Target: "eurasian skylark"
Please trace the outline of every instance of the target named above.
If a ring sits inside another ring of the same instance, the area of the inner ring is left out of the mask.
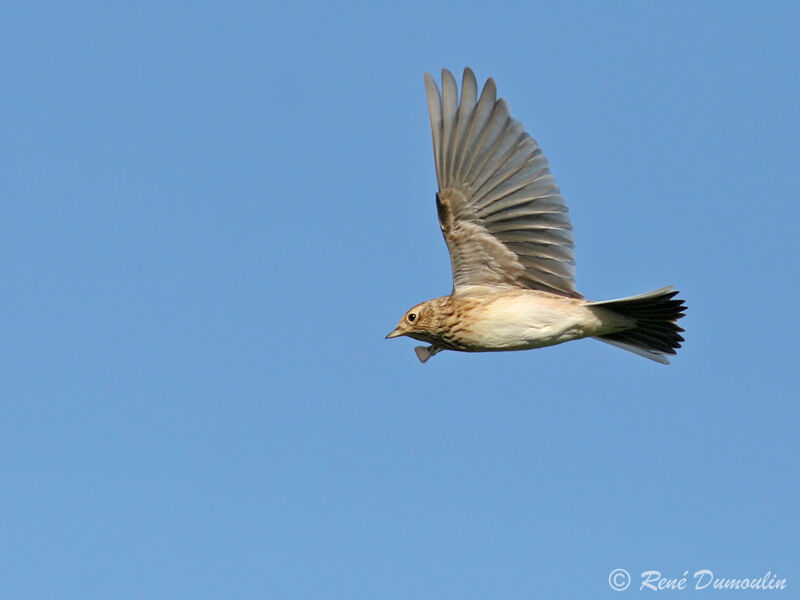
[[[435,198],[439,220],[451,259],[454,283],[452,295],[429,300],[410,308],[387,338],[406,336],[432,344],[414,348],[421,363],[442,350],[477,352],[533,349],[589,336],[667,365],[682,341],[677,321],[687,309],[672,286],[622,299],[597,302],[586,301],[574,288],[573,236],[566,206],[544,156],[536,141],[511,117],[505,100],[496,98],[496,84],[490,77],[479,97],[475,75],[469,68],[464,70],[460,102],[455,78],[448,70],[442,70],[442,95],[430,74],[424,74],[439,191]]]

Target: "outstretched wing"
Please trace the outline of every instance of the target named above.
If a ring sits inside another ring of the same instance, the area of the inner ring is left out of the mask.
[[[504,285],[540,290],[570,297],[581,298],[574,288],[573,236],[567,209],[544,155],[536,142],[510,114],[506,101],[496,98],[496,84],[490,77],[478,99],[476,77],[470,68],[464,70],[460,102],[455,77],[447,70],[442,71],[442,95],[431,75],[424,74],[430,116],[438,184],[437,207],[440,223],[451,257],[455,293],[470,285]]]

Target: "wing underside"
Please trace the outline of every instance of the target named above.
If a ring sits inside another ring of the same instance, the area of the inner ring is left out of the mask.
[[[438,183],[437,207],[441,227],[450,252],[454,279],[454,291],[473,285],[505,285],[541,290],[571,297],[582,297],[574,289],[573,237],[567,209],[544,155],[536,142],[510,114],[506,101],[496,98],[496,85],[490,78],[478,98],[476,78],[470,69],[465,68],[460,99],[454,76],[445,69],[442,74],[442,94],[431,76],[425,75]]]

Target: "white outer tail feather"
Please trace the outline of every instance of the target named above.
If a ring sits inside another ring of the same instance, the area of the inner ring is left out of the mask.
[[[655,351],[646,350],[624,342],[608,340],[596,337],[594,339],[633,353],[643,357],[665,365],[670,364],[670,360],[664,355]]]

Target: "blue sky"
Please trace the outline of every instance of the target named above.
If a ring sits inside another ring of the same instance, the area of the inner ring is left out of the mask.
[[[146,3],[134,5],[35,3],[6,7],[0,29],[0,107],[2,400],[0,418],[0,596],[12,598],[619,598],[606,581],[615,567],[630,570],[635,582],[623,595],[638,596],[638,573],[652,568],[672,577],[707,568],[724,577],[759,577],[769,570],[800,586],[800,486],[798,482],[798,157],[800,153],[800,11],[793,3],[559,3],[494,3],[490,8],[435,2],[410,5]],[[422,73],[465,67],[495,78],[514,115],[542,145],[571,211],[576,240],[578,290],[591,299],[609,299],[675,284],[688,302],[686,345],[668,368],[590,340],[530,352],[472,355],[446,352],[420,366],[408,340],[383,340],[409,306],[451,291],[450,265],[434,214],[435,179]]]

